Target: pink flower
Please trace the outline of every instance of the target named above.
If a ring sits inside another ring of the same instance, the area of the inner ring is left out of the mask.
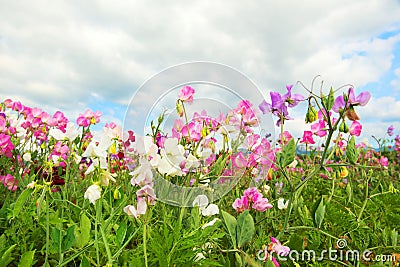
[[[9,190],[14,192],[15,191],[17,190],[18,186],[18,181],[15,177],[10,174],[8,174],[4,176],[0,176],[0,182],[3,183],[4,187],[5,187]]]
[[[234,162],[233,160],[234,166],[236,166],[238,168],[245,168],[247,165],[247,161],[245,157],[243,156],[242,152],[240,152],[235,156],[234,157]]]
[[[139,198],[143,198],[147,197],[147,202],[152,205],[154,205],[155,204],[156,196],[152,187],[148,184],[147,184],[140,189],[136,193],[137,196],[139,200]]]
[[[188,86],[184,86],[181,90],[178,95],[179,99],[185,102],[191,103],[193,100],[193,96],[195,92],[195,91],[192,87]]]
[[[353,87],[350,87],[347,94],[348,99],[347,106],[346,104],[343,95],[337,97],[332,108],[335,112],[339,113],[340,109],[347,108],[353,106],[365,106],[369,101],[371,96],[369,92],[365,91],[361,93],[356,97],[355,96]]]
[[[362,125],[357,121],[353,121],[349,129],[350,136],[351,135],[360,136],[362,129]]]
[[[249,203],[247,197],[243,196],[240,198],[238,198],[233,202],[232,207],[238,212],[243,212],[245,210],[250,210],[249,205]]]
[[[263,197],[263,196],[258,190],[256,187],[252,187],[247,189],[244,191],[244,196],[248,198],[248,200],[254,203],[255,202],[259,199]]]
[[[136,209],[133,205],[129,205],[123,208],[124,212],[128,214],[128,216],[138,218],[142,215],[146,213],[147,209],[147,204],[145,198],[139,197],[138,196],[137,203],[137,207]]]
[[[388,165],[388,158],[384,156],[382,156],[379,161],[380,163],[383,167],[387,167]]]
[[[78,118],[77,119],[77,124],[80,126],[87,127],[91,124],[95,124],[100,122],[100,118],[102,114],[102,113],[98,111],[94,112],[88,109],[82,114],[79,114]]]
[[[0,135],[0,155],[3,155],[7,157],[12,158],[12,151],[14,148],[14,146],[12,142],[11,143],[11,138],[9,135],[1,134]]]
[[[272,246],[271,251],[276,253],[280,256],[287,256],[290,252],[290,248],[286,246],[283,246],[279,240],[271,236],[270,239],[273,245]]]
[[[262,198],[257,199],[254,203],[252,207],[254,209],[261,212],[265,212],[264,211],[273,207],[272,204],[268,203],[268,199],[266,198]]]
[[[316,135],[320,137],[323,137],[327,134],[326,129],[326,124],[324,120],[320,120],[312,125],[311,126],[311,132]]]
[[[303,135],[303,139],[300,141],[301,143],[310,144],[315,144],[315,141],[313,139],[313,133],[310,131],[304,131]]]

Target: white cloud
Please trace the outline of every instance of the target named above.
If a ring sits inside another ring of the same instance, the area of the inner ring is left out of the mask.
[[[58,3],[41,0],[33,2],[27,1],[10,1],[3,3],[0,12],[0,99],[10,98],[23,100],[26,104],[47,107],[51,110],[61,109],[68,114],[76,114],[83,111],[95,94],[112,103],[126,105],[136,89],[152,75],[169,66],[194,60],[208,60],[229,65],[243,72],[256,82],[266,96],[269,90],[284,90],[285,85],[301,80],[307,85],[317,73],[335,87],[348,83],[360,86],[376,81],[392,66],[394,45],[399,42],[400,35],[385,39],[377,37],[383,32],[399,29],[400,6],[398,2],[389,0],[347,1],[277,1],[273,2],[251,1],[247,3],[222,1],[217,3],[210,1],[169,3],[129,1],[87,1],[83,2],[71,1]],[[156,91],[148,90],[142,96],[142,105],[153,105],[153,99],[157,99]],[[257,91],[246,90],[245,95],[259,99]],[[398,82],[393,81],[391,86],[398,87]]]

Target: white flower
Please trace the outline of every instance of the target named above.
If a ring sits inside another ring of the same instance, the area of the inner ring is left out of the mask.
[[[279,198],[278,201],[278,209],[283,210],[281,209],[286,209],[288,206],[289,201],[288,199],[285,203],[285,200],[283,198]]]
[[[28,188],[34,189],[33,188],[35,187],[36,183],[36,181],[33,181],[26,186]]]
[[[204,229],[213,225],[218,221],[221,219],[217,218],[214,218],[213,220],[203,225],[202,227],[203,231]]]
[[[116,182],[115,178],[114,178],[116,175],[116,173],[113,173],[113,174],[107,171],[102,171],[101,178],[101,184],[105,186],[108,186],[110,179],[112,182]]]
[[[219,209],[217,205],[215,204],[209,204],[209,201],[206,195],[197,195],[192,204],[194,206],[198,206],[203,216],[210,216],[214,215],[219,214]]]
[[[204,207],[208,205],[209,203],[209,201],[206,195],[197,195],[192,204],[193,206]]]
[[[178,138],[167,138],[164,143],[164,149],[161,150],[161,154],[162,156],[158,163],[158,170],[161,174],[165,174],[169,176],[181,176],[183,173],[180,167],[181,162],[185,160],[184,153],[185,151],[183,146],[178,143]]]
[[[287,166],[290,168],[295,168],[297,166],[298,162],[296,159]]]
[[[54,128],[50,129],[49,134],[51,136],[56,140],[61,141],[67,138],[68,139],[71,141],[75,140],[75,139],[79,134],[78,130],[74,124],[75,123],[69,122],[68,123],[65,129],[65,133],[60,130],[61,129]]]
[[[198,253],[197,253],[194,259],[194,262],[200,262],[198,261],[202,260],[207,258],[203,255],[204,254],[200,252]]]
[[[151,183],[153,176],[152,170],[150,165],[148,161],[144,158],[140,158],[139,161],[139,165],[134,171],[130,173],[133,177],[131,180],[131,184],[134,185],[138,185],[143,186],[143,185]]]
[[[214,215],[219,214],[219,209],[217,205],[215,204],[211,204],[209,205],[205,208],[201,208],[202,215],[205,216],[210,216]]]
[[[31,153],[27,152],[23,155],[23,159],[28,162],[31,162]]]
[[[86,191],[84,195],[85,200],[86,199],[90,199],[88,200],[94,205],[96,200],[101,198],[101,189],[99,185],[95,184],[94,184],[90,186],[89,186]]]
[[[128,216],[137,218],[141,215],[145,214],[147,210],[147,206],[145,198],[139,197],[138,199],[137,206],[137,210],[133,205],[129,205],[123,208],[124,212],[128,214]]]

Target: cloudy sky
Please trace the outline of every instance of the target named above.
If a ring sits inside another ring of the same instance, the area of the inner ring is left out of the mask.
[[[104,112],[104,121],[114,120],[123,124],[127,107],[132,99],[140,97],[141,103],[151,107],[160,99],[160,91],[148,89],[135,95],[138,89],[156,74],[172,66],[190,61],[205,61],[214,62],[228,66],[247,76],[257,87],[246,90],[249,98],[257,98],[260,94],[267,96],[271,90],[283,92],[286,85],[301,81],[308,87],[315,75],[322,75],[316,80],[318,87],[322,80],[327,89],[345,84],[353,84],[357,93],[368,89],[372,95],[371,103],[359,110],[364,128],[363,137],[383,136],[391,123],[400,131],[400,0],[322,1],[208,1],[176,1],[172,4],[165,1],[0,1],[0,99],[12,98],[28,105],[41,107],[50,112],[62,109],[72,120],[87,107]],[[300,107],[291,113],[296,119],[287,126],[296,134],[301,134],[304,118],[300,117],[304,108]],[[221,82],[235,80],[218,73]],[[298,93],[305,93],[297,83],[294,90]],[[177,77],[182,73],[172,73]]]

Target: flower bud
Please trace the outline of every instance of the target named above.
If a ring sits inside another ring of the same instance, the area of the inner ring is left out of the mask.
[[[318,113],[316,109],[311,105],[310,106],[309,104],[308,109],[305,120],[306,123],[311,123],[317,120],[318,118]]]
[[[346,122],[344,121],[340,124],[339,129],[339,131],[345,133],[347,133],[349,130],[349,128]]]
[[[181,101],[179,99],[176,103],[176,110],[179,116],[182,117],[184,114],[183,105]]]

